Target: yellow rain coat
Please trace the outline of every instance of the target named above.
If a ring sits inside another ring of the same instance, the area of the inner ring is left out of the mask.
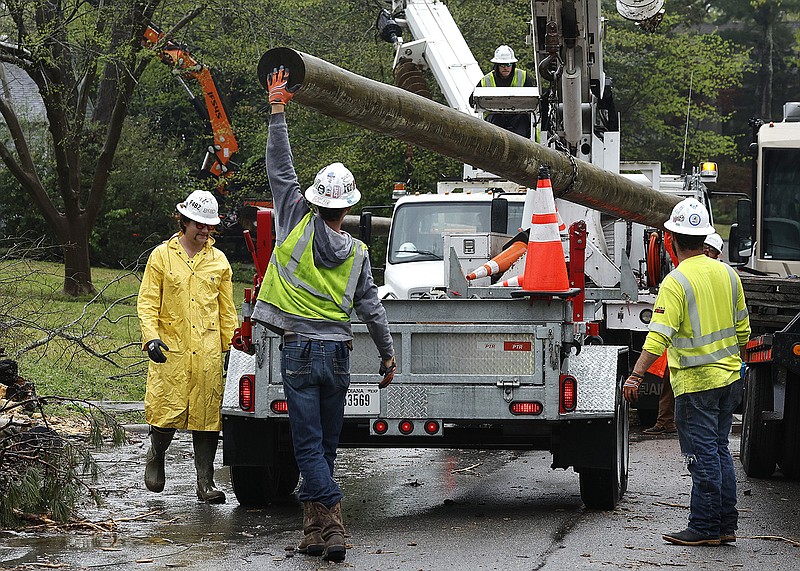
[[[223,389],[222,352],[228,350],[238,319],[232,293],[232,274],[230,265],[224,254],[213,246],[214,240],[210,237],[202,250],[190,259],[178,241],[179,233],[156,247],[149,257],[139,292],[137,306],[143,345],[154,339],[161,339],[169,349],[165,354],[167,361],[162,364],[149,362],[145,401],[146,422],[157,427],[219,432],[221,428],[221,406]]]

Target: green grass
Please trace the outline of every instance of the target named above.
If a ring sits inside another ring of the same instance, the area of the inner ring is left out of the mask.
[[[0,347],[5,349],[6,357],[18,361],[20,375],[35,384],[38,395],[58,395],[93,400],[143,400],[148,360],[141,350],[141,337],[136,311],[136,299],[142,274],[127,271],[93,268],[92,278],[98,292],[95,296],[73,298],[60,293],[63,286],[63,264],[23,260],[0,260]],[[234,282],[234,299],[238,308],[243,298],[243,290],[252,283]],[[60,333],[46,341],[54,330]],[[248,275],[246,271],[237,271],[240,276]]]

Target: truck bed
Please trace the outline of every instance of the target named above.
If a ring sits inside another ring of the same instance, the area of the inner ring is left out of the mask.
[[[794,318],[800,306],[800,278],[787,278],[749,275],[740,272],[748,309],[753,336],[780,330]]]

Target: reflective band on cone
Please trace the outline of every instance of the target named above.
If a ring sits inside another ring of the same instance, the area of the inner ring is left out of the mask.
[[[503,281],[501,285],[503,287],[519,287],[520,285],[521,276],[518,275],[513,277],[508,280]]]

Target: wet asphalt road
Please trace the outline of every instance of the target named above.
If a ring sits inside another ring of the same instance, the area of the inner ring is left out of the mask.
[[[338,476],[346,495],[343,508],[350,547],[341,568],[373,571],[470,570],[654,569],[659,568],[796,570],[800,564],[800,549],[785,541],[754,538],[758,536],[780,536],[800,541],[800,482],[748,480],[737,461],[741,537],[735,545],[715,548],[685,548],[664,543],[660,533],[685,528],[690,480],[682,462],[675,436],[643,437],[633,431],[629,490],[614,512],[586,511],[580,501],[577,475],[570,471],[550,471],[550,455],[538,452],[419,450],[341,450]],[[105,500],[102,509],[83,508],[83,512],[91,521],[118,520],[118,533],[0,533],[0,568],[20,570],[41,568],[146,570],[179,568],[202,570],[272,569],[305,571],[338,566],[285,550],[300,539],[301,511],[299,504],[253,511],[238,506],[227,479],[227,468],[217,468],[217,484],[229,495],[227,505],[211,506],[196,501],[190,434],[180,433],[168,452],[167,487],[161,495],[147,492],[142,481],[145,449],[143,432],[132,432],[132,443],[119,449],[105,449],[96,455],[104,472],[98,486]],[[738,437],[733,437],[732,447],[738,452]]]

